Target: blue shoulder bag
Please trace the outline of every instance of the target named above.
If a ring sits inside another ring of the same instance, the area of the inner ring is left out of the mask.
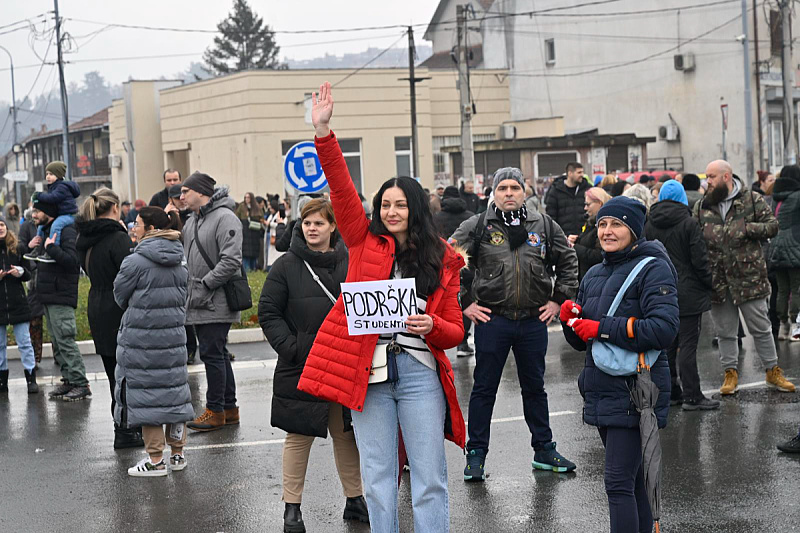
[[[637,374],[638,353],[595,338],[591,346],[594,363],[602,371],[613,376],[625,376]],[[654,257],[646,257],[639,262],[628,275],[608,310],[606,316],[613,316],[626,292],[637,276],[647,263],[654,259]],[[644,353],[646,365],[652,366],[661,354],[661,350],[654,349]]]

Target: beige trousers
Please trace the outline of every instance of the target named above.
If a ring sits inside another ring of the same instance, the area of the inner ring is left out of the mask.
[[[172,454],[182,454],[183,448],[186,442],[186,427],[184,423],[178,424],[167,424],[166,427],[162,426],[142,426],[142,435],[147,453],[151,456],[151,461],[155,463],[161,460],[165,446],[165,442],[170,445]]]
[[[345,433],[342,415],[342,405],[330,403],[328,418],[329,432],[333,442],[334,458],[346,498],[352,498],[363,495],[363,491],[360,472],[360,461],[353,430]],[[283,500],[287,503],[301,503],[310,450],[315,437],[291,433],[287,433],[283,450]]]

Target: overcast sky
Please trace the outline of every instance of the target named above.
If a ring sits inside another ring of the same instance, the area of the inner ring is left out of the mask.
[[[80,82],[86,72],[97,70],[110,82],[119,83],[128,79],[149,79],[173,75],[186,69],[191,61],[200,61],[203,52],[212,42],[213,34],[152,31],[137,29],[109,28],[97,33],[106,26],[71,19],[124,24],[213,30],[232,8],[232,0],[138,0],[134,2],[99,0],[60,0],[59,7],[61,16],[67,19],[63,25],[77,45],[77,50],[65,56],[67,82]],[[438,0],[405,0],[398,2],[367,0],[251,0],[250,4],[273,30],[335,29],[400,24],[427,23],[435,10]],[[29,91],[34,97],[57,85],[56,66],[45,65],[34,85],[41,61],[48,47],[47,35],[38,35],[27,29],[5,33],[18,26],[5,27],[24,18],[36,22],[37,33],[53,27],[53,0],[0,0],[0,44],[11,52],[14,60],[17,99],[21,100]],[[384,30],[316,34],[276,34],[281,58],[306,59],[324,55],[363,51],[371,46],[386,48],[402,35],[400,28]],[[7,55],[0,50],[0,101],[11,102],[11,89]],[[168,54],[181,56],[129,60],[119,59],[144,56],[162,56]],[[417,41],[421,42],[425,27],[415,28]],[[54,44],[46,55],[49,62],[56,58]],[[47,26],[42,25],[45,15],[48,21]],[[406,46],[405,39],[396,46]]]

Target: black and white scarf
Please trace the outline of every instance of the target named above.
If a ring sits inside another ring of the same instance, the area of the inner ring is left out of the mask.
[[[523,244],[528,238],[528,233],[525,227],[525,223],[527,218],[527,210],[524,202],[518,210],[510,211],[504,211],[493,205],[496,216],[506,225],[508,235],[510,248],[513,250]]]

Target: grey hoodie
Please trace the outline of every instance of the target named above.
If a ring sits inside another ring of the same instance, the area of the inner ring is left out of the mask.
[[[190,325],[239,322],[240,313],[229,309],[223,288],[224,284],[241,271],[242,259],[242,222],[234,215],[235,202],[228,194],[228,187],[217,187],[210,201],[196,213],[191,214],[183,230],[183,240],[189,272],[188,297],[186,323]],[[212,270],[202,256],[197,245],[198,238],[213,265]]]
[[[719,208],[721,217],[723,221],[724,221],[729,210],[732,204],[733,200],[739,193],[741,189],[741,181],[736,177],[732,177],[733,188],[729,194],[726,199],[719,203]]]

